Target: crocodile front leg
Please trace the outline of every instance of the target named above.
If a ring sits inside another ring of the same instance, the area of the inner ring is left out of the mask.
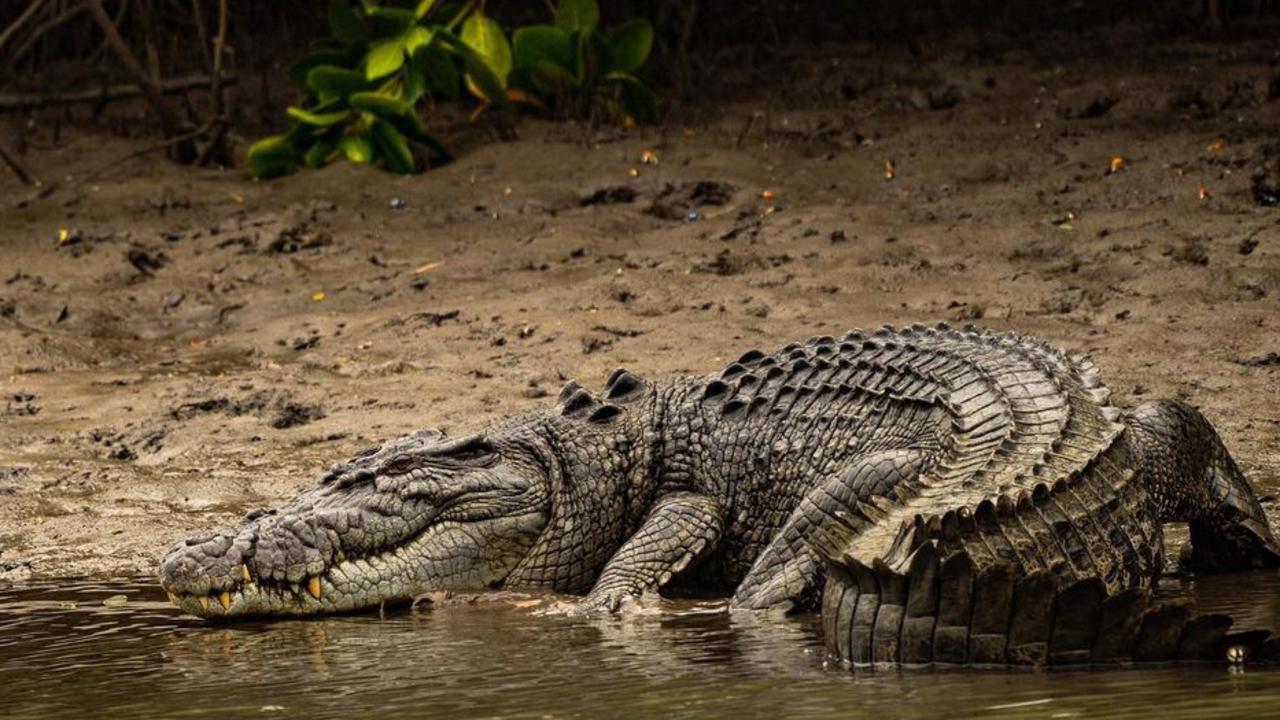
[[[624,543],[607,564],[584,602],[588,606],[616,611],[625,597],[659,589],[674,576],[713,547],[723,527],[722,510],[712,497],[691,492],[677,492],[660,498],[654,505],[638,531]]]

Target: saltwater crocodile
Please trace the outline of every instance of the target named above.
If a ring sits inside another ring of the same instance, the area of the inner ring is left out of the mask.
[[[334,612],[407,600],[427,591],[534,587],[584,596],[584,606],[613,610],[627,598],[662,589],[731,595],[731,607],[813,606],[821,598],[829,647],[852,662],[1090,662],[1220,654],[1226,631],[1218,616],[1192,619],[1184,605],[1156,605],[1149,593],[1163,567],[1162,522],[1189,522],[1191,542],[1182,562],[1204,572],[1280,565],[1280,549],[1256,497],[1208,422],[1188,404],[1155,401],[1124,413],[1108,404],[1108,393],[1092,363],[1022,335],[942,325],[818,337],[768,353],[752,349],[719,373],[649,382],[619,368],[598,396],[570,381],[553,409],[528,413],[457,440],[428,430],[363,451],[278,510],[254,510],[235,529],[194,537],[176,545],[161,563],[160,580],[180,608],[203,617]]]

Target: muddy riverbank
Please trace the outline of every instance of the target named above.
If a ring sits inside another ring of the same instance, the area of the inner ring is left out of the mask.
[[[145,142],[72,128],[55,143],[35,134],[28,160],[57,186],[43,196],[0,175],[0,579],[149,573],[172,540],[289,496],[361,446],[430,424],[456,430],[549,402],[569,377],[595,386],[617,365],[646,375],[713,370],[747,348],[886,323],[969,322],[1032,333],[1094,357],[1122,405],[1171,395],[1200,405],[1217,424],[1241,465],[1268,493],[1280,486],[1280,206],[1280,68],[1273,43],[1187,44],[1066,65],[1019,51],[979,60],[961,53],[927,62],[879,48],[844,47],[791,58],[778,72],[798,79],[660,127],[588,134],[579,126],[521,121],[518,141],[485,145],[428,174],[404,178],[343,164],[263,184],[234,171],[198,171],[171,165],[156,153],[121,161]]]

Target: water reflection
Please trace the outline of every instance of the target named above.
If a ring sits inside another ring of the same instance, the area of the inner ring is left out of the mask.
[[[545,612],[524,602],[447,603],[424,612],[214,626],[179,616],[149,583],[45,583],[0,591],[0,716],[11,718],[62,717],[371,717],[377,715],[454,718],[487,717],[567,718],[626,717],[813,717],[892,718],[989,716],[1022,718],[1146,716],[1158,707],[1161,718],[1280,714],[1280,671],[1206,668],[1093,672],[887,671],[851,673],[827,667],[817,619],[727,615],[717,603],[675,602],[628,619],[587,619]],[[1167,585],[1166,592],[1194,594],[1205,607],[1234,613],[1253,626],[1280,627],[1280,576],[1249,575]],[[130,597],[123,607],[104,607],[103,599],[122,592]]]

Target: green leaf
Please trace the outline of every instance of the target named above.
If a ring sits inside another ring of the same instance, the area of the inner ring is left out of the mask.
[[[287,136],[277,135],[264,138],[251,145],[246,154],[246,165],[255,177],[266,179],[289,174],[295,170],[297,161],[297,151]]]
[[[407,33],[404,44],[406,53],[412,57],[419,49],[431,43],[434,35],[432,31],[425,27],[419,26],[415,26]]]
[[[658,109],[659,97],[641,81],[637,78],[627,73],[617,71],[606,74],[605,80],[617,83],[620,88],[623,109],[637,119],[644,121],[650,121],[656,119]]]
[[[553,94],[565,88],[577,87],[579,83],[576,77],[568,70],[559,64],[545,60],[539,60],[528,66],[526,75],[534,90],[545,95]]]
[[[294,83],[302,87],[306,87],[306,81],[307,73],[313,68],[323,65],[337,66],[346,63],[347,57],[344,52],[331,50],[311,51],[286,69],[286,73]]]
[[[386,121],[379,119],[375,119],[371,128],[371,132],[374,144],[384,163],[384,167],[389,171],[404,174],[414,173],[415,167],[413,156],[407,140],[399,131]]]
[[[447,51],[437,44],[431,44],[418,50],[414,55],[413,62],[420,70],[426,81],[426,87],[443,98],[455,100],[459,97],[460,81],[458,70],[453,59]],[[409,91],[406,86],[406,96]]]
[[[436,0],[421,0],[418,4],[414,13],[417,19],[422,19],[428,14],[434,5]]]
[[[518,77],[509,79],[508,84],[522,85],[544,95],[550,95],[565,87],[571,87],[579,85],[572,69],[575,65],[575,55],[572,37],[559,28],[543,25],[523,27],[513,36],[513,53]]]
[[[505,84],[494,74],[482,57],[458,37],[444,28],[436,26],[435,30],[438,37],[444,45],[445,49],[462,59],[467,75],[467,81],[469,89],[483,99],[505,106],[510,104],[506,96]]]
[[[366,11],[374,22],[375,35],[379,37],[402,34],[414,26],[417,20],[413,11],[401,8],[377,7]]]
[[[606,45],[608,49],[610,69],[633,72],[643,66],[651,51],[654,36],[653,29],[649,22],[642,18],[637,18],[609,30],[606,34]]]
[[[344,121],[351,117],[351,113],[348,109],[327,113],[318,113],[295,107],[288,107],[287,114],[303,123],[317,127],[328,127]]]
[[[411,109],[408,103],[396,96],[377,92],[358,92],[349,96],[349,102],[352,107],[381,117],[390,118],[401,116],[409,113]]]
[[[451,160],[451,155],[444,147],[428,130],[418,115],[412,112],[391,120],[391,124],[411,141],[428,148],[438,157],[444,160]]]
[[[334,37],[345,44],[352,44],[367,40],[369,33],[368,28],[363,21],[352,8],[347,0],[330,0],[327,16],[330,29]]]
[[[566,33],[580,32],[589,33],[596,28],[599,21],[599,8],[594,0],[561,0],[555,14],[555,25]]]
[[[306,152],[303,159],[307,166],[313,168],[320,168],[327,164],[337,150],[337,143],[332,141],[322,141],[311,146]]]
[[[405,59],[405,43],[406,39],[403,35],[387,40],[381,41],[372,45],[366,58],[366,65],[365,78],[371,81],[378,79],[397,71],[403,66]]]
[[[338,148],[349,161],[362,164],[371,162],[374,155],[374,149],[369,133],[362,132],[343,136],[338,143]]]
[[[403,101],[414,106],[428,91],[428,80],[420,64],[412,61],[406,65],[403,86],[401,93]]]
[[[312,68],[306,73],[305,86],[319,95],[321,99],[345,98],[352,93],[367,89],[371,86],[364,74],[357,71],[333,66],[323,65]]]
[[[467,45],[480,57],[503,86],[513,64],[511,48],[503,31],[496,21],[477,11],[468,17],[462,26],[461,39]]]
[[[518,29],[513,36],[513,58],[516,66],[530,66],[539,61],[548,61],[559,65],[567,69],[572,67],[574,59],[573,45],[569,34],[556,27],[545,25],[533,25]]]

